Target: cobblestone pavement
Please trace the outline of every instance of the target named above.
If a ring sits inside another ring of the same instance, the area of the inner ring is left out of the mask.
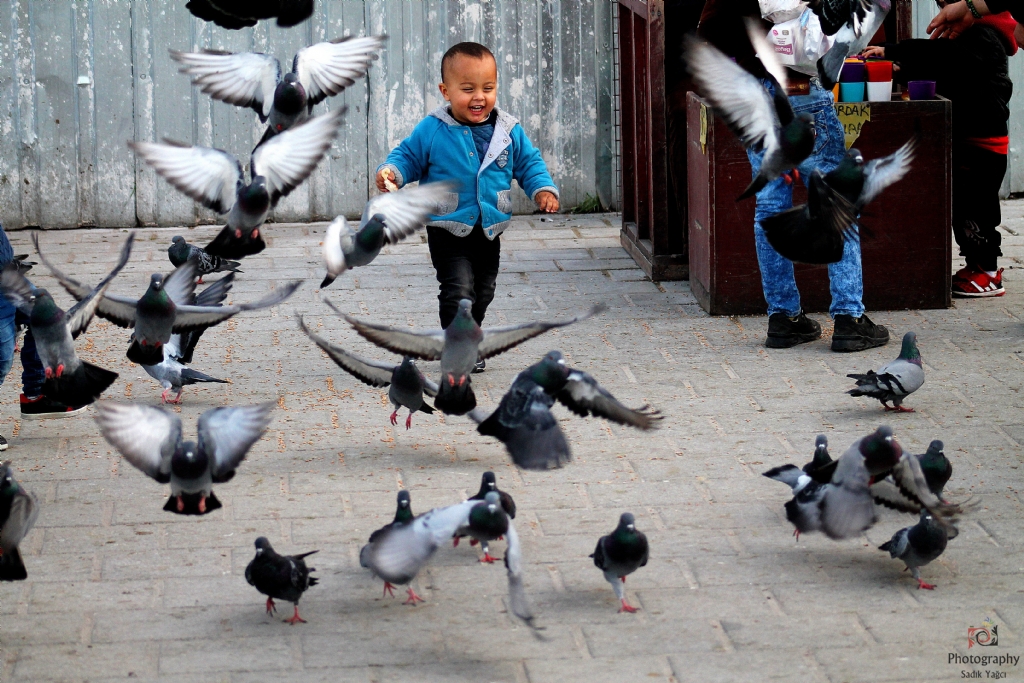
[[[186,388],[181,414],[190,433],[200,412],[216,405],[279,400],[273,423],[231,482],[216,489],[225,507],[203,518],[182,518],[160,510],[168,492],[123,462],[102,439],[90,416],[40,423],[19,420],[19,363],[0,392],[1,424],[19,477],[44,503],[38,522],[23,544],[30,580],[0,585],[0,680],[82,680],[265,681],[280,677],[307,681],[925,681],[961,679],[961,670],[1003,671],[1020,680],[1024,666],[963,666],[948,662],[951,654],[1024,654],[1024,558],[1021,485],[1024,283],[1024,203],[1006,204],[1007,297],[957,302],[952,310],[871,312],[898,337],[916,330],[929,379],[910,401],[916,414],[886,415],[875,401],[847,397],[847,373],[875,367],[898,354],[898,345],[847,356],[828,351],[831,324],[820,314],[827,338],[793,350],[764,349],[765,317],[710,318],[697,307],[686,282],[651,284],[618,245],[617,215],[518,219],[503,239],[503,268],[488,323],[567,317],[603,300],[611,310],[597,319],[540,337],[490,361],[486,373],[473,377],[481,405],[495,405],[517,371],[557,347],[629,405],[653,404],[666,413],[665,428],[648,435],[555,409],[574,448],[575,463],[552,473],[518,472],[497,442],[478,436],[467,419],[416,414],[412,430],[389,426],[386,396],[341,372],[297,330],[292,311],[301,311],[320,333],[364,356],[387,357],[354,334],[320,302],[322,225],[269,225],[266,254],[246,260],[231,301],[252,301],[286,278],[308,279],[294,298],[273,311],[241,316],[205,334],[193,366],[234,383]],[[877,546],[914,519],[886,511],[862,539],[836,543],[814,534],[795,542],[784,516],[785,487],[760,475],[771,466],[810,459],[815,434],[827,433],[834,455],[881,423],[891,423],[904,448],[921,453],[932,439],[943,439],[955,469],[947,497],[982,501],[943,556],[922,572],[938,589],[924,592]],[[381,584],[357,565],[358,549],[372,530],[391,519],[396,488],[409,488],[415,511],[456,502],[476,490],[482,471],[492,469],[518,502],[528,590],[544,630],[540,640],[506,612],[504,569],[478,564],[475,548],[444,549],[412,585],[428,602],[415,608],[381,596]],[[343,310],[382,322],[436,328],[436,287],[425,241],[390,247],[373,265],[345,274],[325,293]],[[280,552],[321,551],[310,559],[322,582],[305,595],[301,611],[309,623],[292,627],[264,614],[263,599],[242,577],[257,535],[266,535]],[[629,578],[628,596],[642,611],[620,615],[611,589],[586,555],[629,509],[652,545],[650,564]],[[122,373],[107,398],[157,403],[161,388],[123,356],[128,333],[99,320],[77,344],[82,357]],[[76,277],[93,283],[110,268],[125,230],[44,232],[44,251]],[[202,244],[216,229],[141,229],[133,258],[111,291],[141,293],[150,272],[170,269],[164,251],[177,231]],[[967,630],[990,617],[998,624],[999,646],[968,649]],[[31,276],[67,306],[69,298],[38,265]],[[27,232],[11,234],[16,251],[32,251]]]

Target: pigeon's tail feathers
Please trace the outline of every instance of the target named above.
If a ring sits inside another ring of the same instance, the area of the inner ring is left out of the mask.
[[[183,509],[178,511],[178,498],[172,494],[168,499],[163,509],[166,511],[184,515],[204,515],[209,513],[222,507],[223,506],[212,491],[206,498],[205,509],[203,512],[199,512],[199,502],[202,494],[191,494],[185,493],[181,494],[183,505]]]
[[[293,556],[294,559],[303,560],[307,557],[311,555],[315,554],[319,552],[319,550],[311,551]],[[310,571],[314,571],[312,568]]]
[[[245,272],[240,269],[241,264],[239,261],[222,259],[218,268],[218,272],[232,272],[241,273]]]
[[[0,556],[0,581],[18,581],[27,579],[27,572],[18,548],[15,546]]]
[[[865,374],[848,374],[847,377],[855,380],[857,386],[846,393],[854,397],[865,396],[874,397],[882,389],[878,385],[879,376],[873,371],[869,371]]]
[[[49,398],[69,406],[80,406],[92,403],[118,378],[118,374],[89,363],[82,361],[80,366],[73,372],[65,372],[59,377],[52,377],[44,382],[43,393]]]
[[[307,578],[307,588],[310,587],[317,585],[319,582],[319,578],[311,576]]]
[[[891,550],[892,544],[892,540],[888,541],[887,541],[878,547],[878,549],[883,551],[890,552]]]
[[[766,186],[768,182],[768,178],[762,174],[760,172],[751,182],[741,195],[737,199],[737,201],[741,201],[754,195]]]
[[[557,427],[538,432],[530,430],[527,426],[509,430],[503,440],[510,455],[517,466],[523,469],[539,471],[561,468],[572,460],[570,447],[562,430]]]
[[[371,550],[370,544],[366,544],[361,548],[359,556],[359,560],[360,566],[366,568],[370,568],[369,557]]]
[[[336,278],[329,274],[325,276],[320,285],[320,289],[324,289],[334,282]]]
[[[792,488],[796,486],[801,476],[805,476],[802,470],[796,466],[791,464],[785,465],[773,468],[763,473],[763,476],[784,483]]]
[[[127,358],[133,362],[140,365],[157,365],[163,361],[163,346],[155,346],[143,345],[139,343],[138,338],[133,340],[126,353]]]
[[[476,398],[468,379],[461,384],[454,385],[446,381],[441,382],[438,394],[434,401],[434,407],[444,413],[452,415],[463,415],[476,407]]]
[[[419,411],[430,414],[432,414],[435,412],[434,408],[430,405],[424,400],[420,406]]]
[[[181,375],[182,385],[188,385],[198,383],[230,383],[230,381],[213,377],[189,368],[182,368]]]
[[[849,50],[849,45],[842,43],[837,43],[817,61],[817,66],[818,74],[822,87],[827,90],[832,89],[839,80],[840,73]]]

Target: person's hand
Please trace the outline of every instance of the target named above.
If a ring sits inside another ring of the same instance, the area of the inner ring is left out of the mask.
[[[869,46],[861,52],[861,56],[872,58],[885,58],[885,48],[882,46]]]
[[[944,38],[954,39],[972,26],[975,21],[964,0],[944,6],[931,21],[926,30],[931,39]]]
[[[381,172],[376,175],[376,183],[377,189],[381,192],[388,192],[397,189],[394,182],[396,179],[394,172],[388,169],[382,169]],[[389,183],[391,187],[388,187]]]
[[[549,191],[540,191],[535,197],[535,201],[540,211],[547,213],[556,213],[559,209],[559,202],[557,196],[553,193]]]

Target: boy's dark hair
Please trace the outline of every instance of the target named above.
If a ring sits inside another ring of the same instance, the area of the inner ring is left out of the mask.
[[[458,55],[464,55],[472,58],[481,59],[488,55],[496,62],[494,55],[486,46],[475,42],[461,42],[454,45],[447,50],[443,56],[441,62],[441,71],[442,81],[444,81],[446,68],[450,62]]]

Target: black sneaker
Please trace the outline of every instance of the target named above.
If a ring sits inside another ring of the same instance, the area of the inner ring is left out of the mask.
[[[48,419],[69,417],[80,413],[88,408],[88,404],[80,406],[69,406],[42,396],[30,400],[25,394],[21,394],[20,399],[21,415],[27,419]]]
[[[482,359],[477,361],[472,371],[472,374],[483,373],[486,367],[486,361]]]
[[[813,341],[821,337],[821,327],[819,323],[808,318],[802,311],[797,317],[790,317],[783,313],[772,314],[769,318],[768,331],[765,346],[769,348],[788,348],[803,343]]]
[[[6,439],[6,438],[1,435],[0,436],[0,452],[5,451],[7,450],[9,445],[7,440]]]
[[[886,345],[889,340],[888,330],[883,326],[874,324],[865,314],[857,319],[843,313],[835,316],[831,350],[835,352],[855,352]]]

